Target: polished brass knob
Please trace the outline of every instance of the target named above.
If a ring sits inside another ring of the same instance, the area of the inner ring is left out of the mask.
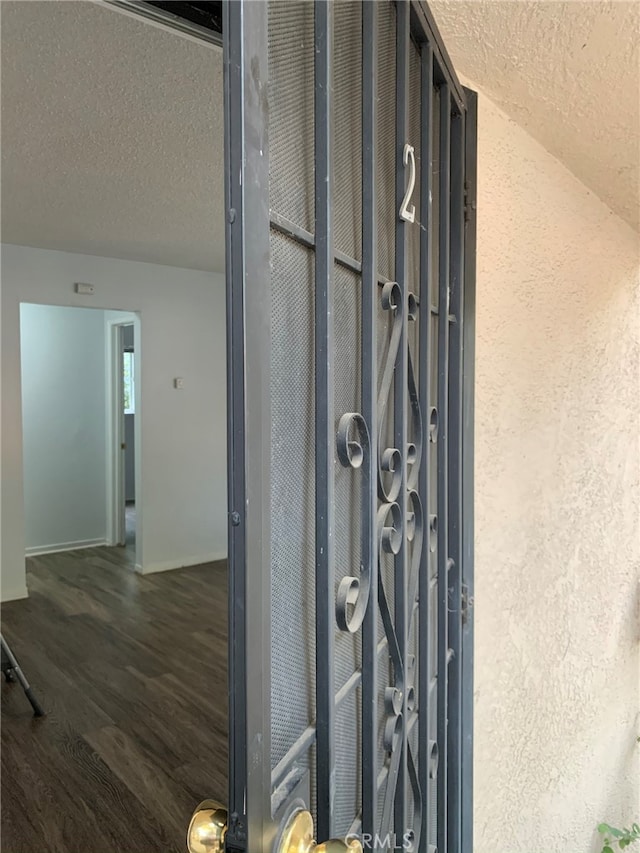
[[[190,853],[224,853],[224,840],[227,828],[227,812],[226,808],[214,800],[208,799],[198,805],[193,814],[187,832],[187,848]]]
[[[313,819],[309,811],[303,809],[299,809],[291,815],[285,826],[274,853],[363,853],[362,843],[356,838],[342,839],[334,839],[318,844],[314,839],[314,832]]]

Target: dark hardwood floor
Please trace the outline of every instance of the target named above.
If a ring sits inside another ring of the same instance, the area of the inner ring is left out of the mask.
[[[2,630],[48,716],[36,720],[19,685],[2,682],[1,777],[2,853],[170,853],[185,850],[184,839],[191,811],[200,799],[211,796],[227,801],[227,582],[224,562],[144,576],[133,573],[126,548],[97,548],[31,558],[28,562],[29,599],[1,605]]]

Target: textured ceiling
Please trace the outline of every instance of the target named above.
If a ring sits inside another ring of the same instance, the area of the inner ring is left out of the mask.
[[[2,35],[1,71],[2,75],[2,240],[8,242],[201,269],[224,270],[222,54],[219,49],[195,43],[108,8],[88,2],[22,1],[0,3]]]
[[[224,269],[222,67],[221,52],[89,1],[1,0],[2,33],[2,239],[6,242],[210,270]],[[457,69],[476,84],[629,223],[638,224],[639,95],[639,3],[526,0],[433,0],[431,5]]]
[[[430,5],[455,66],[567,167],[614,211],[634,227],[638,228],[640,173],[640,2],[579,0],[556,2],[537,0],[432,0]]]

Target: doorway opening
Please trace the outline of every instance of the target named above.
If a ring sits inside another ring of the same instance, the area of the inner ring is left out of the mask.
[[[139,424],[140,418],[141,382],[136,352],[139,348],[137,329],[140,321],[136,316],[123,312],[109,312],[107,342],[108,380],[107,390],[109,419],[107,437],[108,469],[107,474],[108,494],[109,544],[122,547],[129,561],[140,571],[142,562],[136,558],[136,540],[138,528],[138,502],[136,498],[136,456],[141,452]]]
[[[140,377],[137,382],[134,358],[137,318],[129,312],[33,303],[20,304],[20,362],[21,366],[25,556],[29,558],[106,546],[119,548],[118,561],[133,570],[136,566],[136,489],[135,450],[141,439],[136,428],[135,411],[140,409]]]
[[[135,360],[134,329],[133,323],[123,327],[123,367],[122,371],[123,383],[123,412],[125,421],[124,436],[124,500],[125,522],[125,548],[135,550],[136,526],[135,479]]]

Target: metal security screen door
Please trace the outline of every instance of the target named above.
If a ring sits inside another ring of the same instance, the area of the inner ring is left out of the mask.
[[[341,849],[471,852],[472,421],[474,280],[475,95],[461,88],[424,2],[369,2],[232,2],[224,3],[229,400],[230,636],[230,798],[225,839],[227,853],[313,850],[312,839],[347,838]]]

